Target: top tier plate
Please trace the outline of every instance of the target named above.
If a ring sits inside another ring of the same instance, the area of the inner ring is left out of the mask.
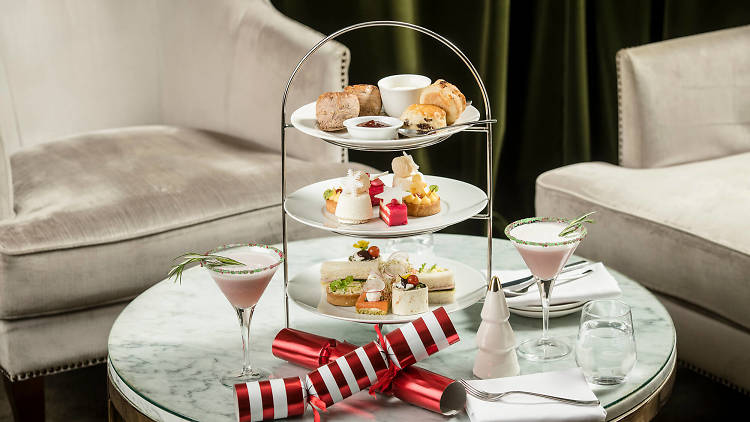
[[[461,126],[443,130],[436,134],[413,137],[406,137],[390,140],[379,140],[353,139],[345,129],[334,132],[326,132],[318,129],[315,108],[317,102],[311,102],[294,111],[291,117],[291,122],[294,127],[304,133],[327,141],[336,145],[347,148],[370,151],[391,151],[413,149],[436,144],[456,133],[466,130],[469,126]],[[480,119],[480,112],[470,104],[455,123],[462,123],[476,121]]]

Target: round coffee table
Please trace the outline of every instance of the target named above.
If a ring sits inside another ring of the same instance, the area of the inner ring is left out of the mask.
[[[163,280],[139,296],[126,307],[113,325],[109,339],[110,420],[142,421],[235,421],[232,393],[218,382],[217,376],[241,365],[240,332],[234,312],[205,270],[194,268],[185,272],[181,285]],[[632,306],[637,346],[637,364],[624,383],[614,387],[595,387],[594,391],[608,412],[608,420],[647,420],[654,416],[670,394],[675,368],[675,330],[667,311],[644,287],[611,269],[623,292],[622,300]],[[283,326],[282,274],[279,270],[258,305],[253,320],[251,341],[255,364],[281,377],[303,375],[307,370],[277,359],[270,352],[272,339]],[[327,412],[329,420],[344,421],[362,419],[439,421],[469,419],[465,412],[449,418],[382,396],[375,399],[363,391],[333,406]],[[471,371],[476,350],[474,338],[480,319],[481,303],[450,315],[462,341],[422,362],[420,366],[453,378],[473,378]],[[374,338],[372,326],[331,319],[313,314],[291,305],[291,327],[357,344],[365,344]],[[289,243],[289,268],[292,275],[320,261],[349,255],[354,238],[330,237]],[[435,253],[481,269],[484,265],[485,237],[435,234]],[[495,239],[493,265],[497,269],[522,269],[525,265],[509,241]],[[580,316],[580,312],[551,320],[552,334],[574,344]],[[519,342],[538,335],[542,320],[511,316],[511,322]],[[550,363],[536,363],[519,359],[522,374],[574,367],[574,358],[569,356],[562,360]]]

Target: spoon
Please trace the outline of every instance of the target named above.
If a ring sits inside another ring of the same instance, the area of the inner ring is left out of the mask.
[[[496,123],[498,121],[495,119],[487,119],[485,120],[479,120],[471,122],[460,123],[452,125],[426,131],[421,130],[409,129],[399,129],[399,134],[409,137],[431,135],[441,131],[458,127],[463,126],[472,126],[482,124],[492,123]]]

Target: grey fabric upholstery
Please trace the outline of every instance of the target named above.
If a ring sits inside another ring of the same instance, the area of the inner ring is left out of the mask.
[[[750,26],[622,50],[618,55],[618,80],[620,91],[620,120],[621,166],[595,162],[575,164],[550,171],[538,176],[536,186],[536,211],[538,215],[574,216],[596,209],[596,223],[578,250],[583,256],[602,261],[640,282],[658,294],[671,313],[678,332],[678,358],[750,391],[750,359],[746,346],[750,341],[750,315],[746,311],[750,298],[750,246],[748,213],[750,209],[750,151],[750,129],[748,93],[750,86]]]
[[[4,371],[6,376],[13,381],[75,369],[105,362],[107,347],[107,340],[111,326],[127,303],[119,303],[106,306],[102,306],[77,312],[70,312],[49,316],[16,320],[0,320],[0,369]],[[45,366],[40,366],[39,362],[44,362]]]
[[[621,50],[617,55],[620,143],[620,164],[626,167],[650,168],[721,157],[726,155],[750,151],[750,57],[748,53],[750,42],[750,26],[744,26]]]
[[[280,155],[250,142],[207,132],[163,126],[149,126],[101,131],[27,148],[12,157],[16,198],[16,217],[0,223],[0,318],[17,318],[66,311],[130,298],[164,276],[172,259],[189,247],[199,252],[229,241],[278,241],[280,230]],[[290,158],[288,162],[288,188],[292,190],[300,186],[344,174],[348,165],[339,163],[321,164]]]
[[[0,136],[9,155],[21,148],[89,131],[121,127],[154,124],[201,128],[253,140],[278,151],[281,102],[286,81],[297,62],[323,36],[282,15],[266,0],[86,0],[72,3],[49,0],[10,1],[0,2],[0,99]],[[310,57],[292,86],[288,111],[315,99],[321,92],[340,89],[346,84],[349,54],[343,45],[332,41]],[[341,149],[289,130],[290,155],[318,161],[340,160]]]
[[[324,36],[276,12],[268,0],[87,0],[72,2],[33,0],[21,2],[0,0],[0,367],[14,381],[104,359],[109,325],[125,302],[164,277],[173,258],[186,250],[203,251],[220,244],[249,241],[278,242],[281,238],[280,183],[280,152],[281,101],[287,78],[300,58]],[[331,41],[309,58],[291,87],[287,113],[327,91],[340,90],[347,82],[349,54],[345,46]],[[339,148],[288,129],[289,174],[289,188],[343,174],[345,153]],[[289,221],[290,235],[296,238],[320,234]]]

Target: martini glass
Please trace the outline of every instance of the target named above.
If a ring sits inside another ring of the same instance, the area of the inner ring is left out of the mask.
[[[528,267],[535,281],[540,294],[543,313],[543,322],[542,337],[528,340],[520,344],[518,348],[518,354],[525,359],[533,361],[549,361],[559,359],[569,354],[571,349],[565,342],[559,339],[550,337],[548,333],[550,296],[557,276],[586,234],[586,229],[582,225],[580,229],[565,236],[559,236],[560,232],[568,226],[569,220],[551,217],[534,217],[516,221],[508,225],[505,229],[506,236],[511,240]]]
[[[230,387],[236,384],[269,378],[270,373],[262,369],[251,367],[250,358],[250,327],[254,310],[257,303],[277,269],[284,259],[283,253],[278,249],[270,246],[258,244],[235,244],[223,246],[212,250],[207,254],[215,254],[236,260],[245,265],[231,265],[207,268],[219,288],[236,311],[241,328],[244,361],[241,370],[221,376],[219,380],[223,385]]]

